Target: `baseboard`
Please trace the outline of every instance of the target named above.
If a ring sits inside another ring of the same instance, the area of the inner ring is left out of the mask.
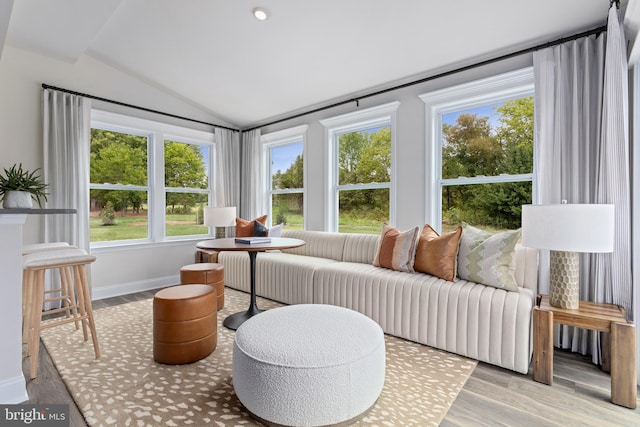
[[[108,286],[93,288],[91,292],[92,300],[99,300],[144,291],[160,288],[180,283],[179,275],[173,275],[147,280],[131,282]]]
[[[29,397],[26,390],[26,382],[22,372],[20,375],[0,381],[0,403],[5,404],[17,404],[29,401]]]

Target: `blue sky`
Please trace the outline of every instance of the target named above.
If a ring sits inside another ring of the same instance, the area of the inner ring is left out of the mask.
[[[483,106],[465,110],[459,111],[454,112],[442,115],[443,124],[448,124],[453,125],[460,114],[475,114],[480,117],[489,116],[491,125],[494,130],[498,124],[498,119],[499,115],[495,112],[495,108],[500,106],[504,103],[500,102],[495,104]]]
[[[297,143],[293,144],[289,144],[279,147],[272,149],[272,159],[273,163],[272,170],[274,172],[278,170],[285,172],[291,165],[295,160],[298,155],[303,154],[303,147],[302,143]]]

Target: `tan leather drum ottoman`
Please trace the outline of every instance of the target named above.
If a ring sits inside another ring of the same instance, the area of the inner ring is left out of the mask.
[[[217,294],[217,310],[219,311],[224,308],[224,265],[217,263],[197,263],[183,266],[180,271],[180,284],[206,284],[215,287]]]
[[[216,304],[217,296],[215,288],[204,284],[190,284],[165,288],[155,294],[153,304],[153,346],[154,358],[157,362],[167,364],[183,364],[195,362],[209,355],[217,346],[217,315]]]

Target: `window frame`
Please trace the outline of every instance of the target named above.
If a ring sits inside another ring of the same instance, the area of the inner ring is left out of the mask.
[[[400,102],[396,101],[357,111],[321,120],[319,121],[325,127],[326,155],[326,163],[325,168],[327,175],[325,190],[325,201],[326,211],[324,227],[326,231],[339,232],[339,191],[344,190],[356,190],[389,188],[389,221],[394,226],[396,219],[396,181],[395,177],[396,163],[396,146],[397,124],[396,115]],[[355,132],[386,125],[390,126],[391,140],[391,162],[390,181],[386,183],[347,184],[339,184],[338,151],[339,135],[346,133]]]
[[[148,227],[147,238],[143,239],[119,240],[95,242],[90,243],[90,248],[103,248],[195,240],[200,240],[204,237],[212,236],[211,230],[204,234],[181,236],[166,236],[166,192],[190,192],[203,194],[208,192],[208,206],[215,200],[215,175],[214,170],[215,164],[216,148],[214,133],[121,114],[92,108],[90,124],[91,129],[99,129],[147,137],[147,186],[138,186],[111,184],[94,184],[89,181],[89,189],[124,190],[140,190],[147,191],[148,197]],[[208,189],[165,187],[164,152],[164,141],[176,142],[199,145],[205,145],[209,147],[208,166]]]
[[[443,179],[442,174],[442,116],[448,113],[460,111],[526,97],[534,95],[534,81],[533,66],[522,69],[418,95],[425,105],[425,223],[431,224],[436,231],[441,232],[442,222],[442,190],[444,186],[456,185],[489,184],[508,182],[532,182],[532,196],[534,204],[536,199],[536,157],[534,149],[533,165],[532,172],[528,174],[503,174],[495,176],[480,176]]]
[[[307,217],[307,199],[306,195],[307,181],[307,156],[306,133],[309,126],[307,124],[261,135],[261,140],[263,152],[263,169],[265,176],[263,182],[264,206],[266,207],[268,218],[268,227],[273,226],[273,214],[272,205],[273,195],[278,194],[302,194],[303,198],[303,229],[306,229]],[[272,173],[271,166],[272,162],[271,149],[299,143],[302,143],[303,166],[303,188],[274,190],[272,183]]]

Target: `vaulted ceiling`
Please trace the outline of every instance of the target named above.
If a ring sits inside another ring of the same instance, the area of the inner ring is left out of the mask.
[[[447,70],[605,25],[609,0],[463,0],[449,1],[417,0],[122,0],[6,0],[0,10],[0,53],[4,43],[72,63],[87,55],[194,104],[240,127],[255,125],[284,115],[349,97],[355,94]],[[258,21],[251,13],[256,6],[266,8],[271,16],[265,21]]]

